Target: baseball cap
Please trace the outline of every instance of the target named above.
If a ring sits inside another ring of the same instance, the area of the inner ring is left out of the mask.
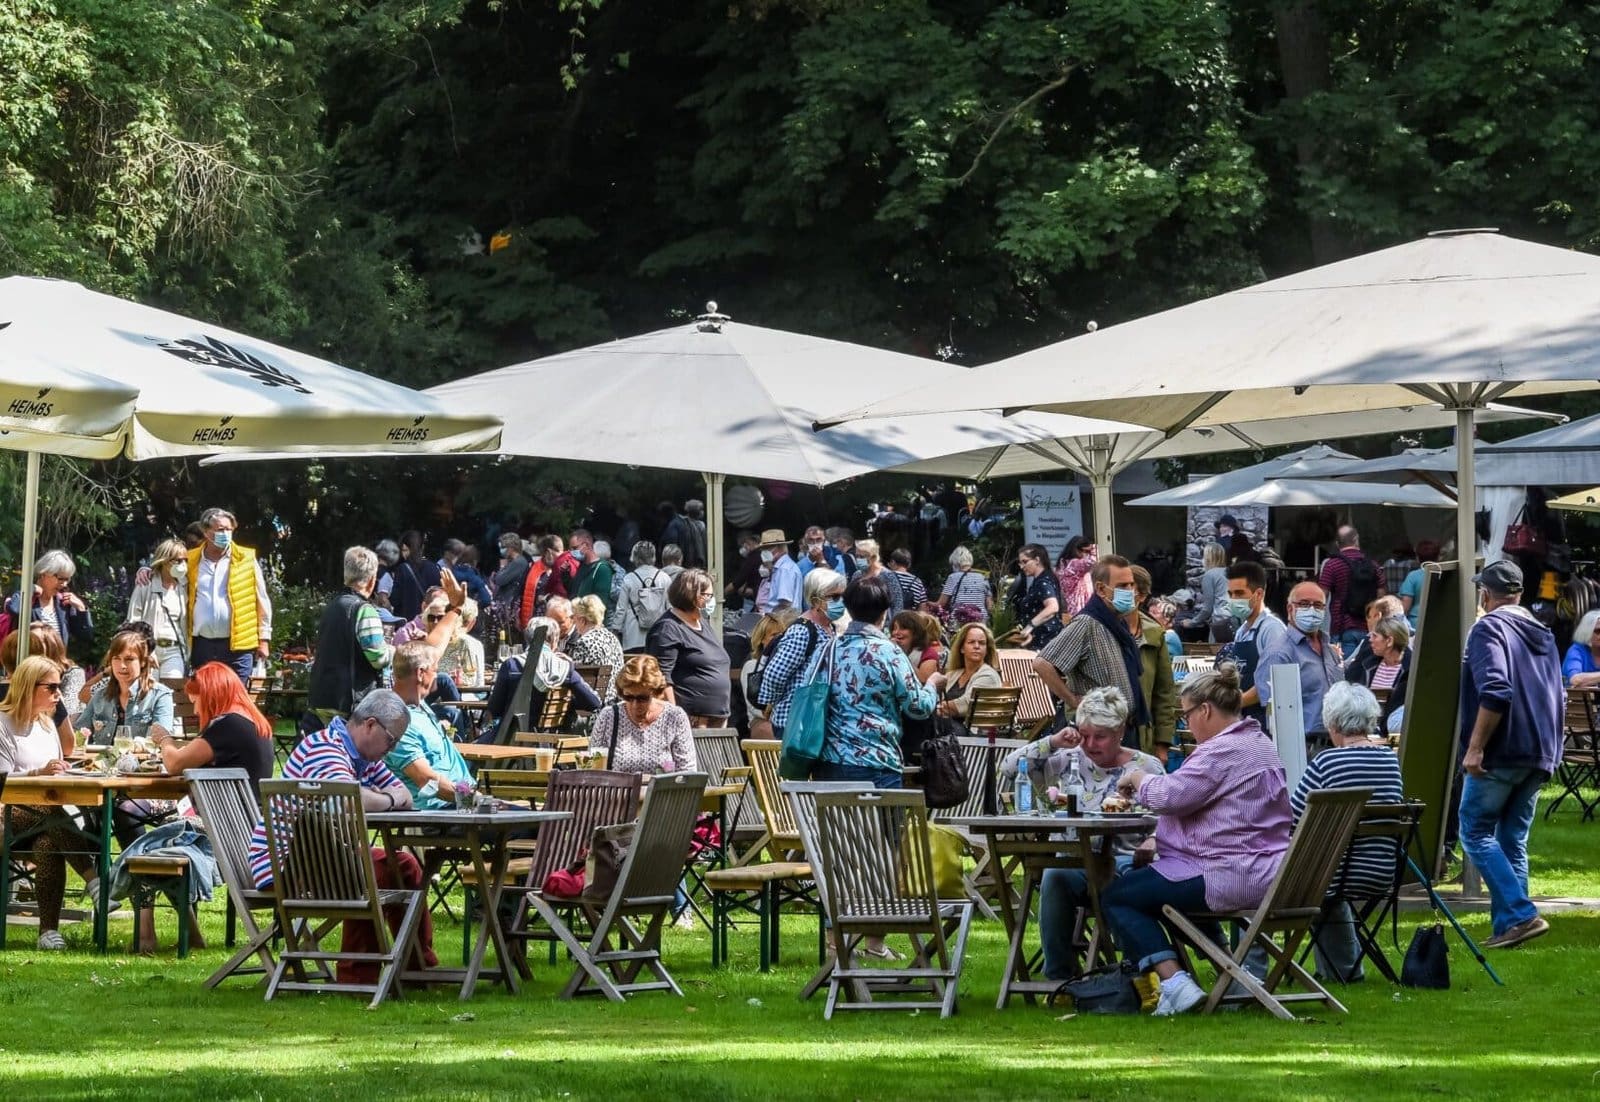
[[[1523,573],[1517,563],[1507,560],[1499,560],[1488,565],[1478,574],[1473,576],[1472,581],[1476,584],[1493,593],[1504,594],[1521,593],[1524,587]]]

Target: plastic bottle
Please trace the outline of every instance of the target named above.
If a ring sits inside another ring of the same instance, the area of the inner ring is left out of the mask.
[[[1015,809],[1017,814],[1033,814],[1033,789],[1029,774],[1029,763],[1025,757],[1018,764],[1018,770],[1014,789],[1015,795]]]

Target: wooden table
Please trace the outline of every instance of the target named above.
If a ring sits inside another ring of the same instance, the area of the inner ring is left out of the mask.
[[[95,947],[104,954],[107,950],[113,808],[120,798],[132,798],[176,800],[188,795],[188,783],[184,778],[161,774],[94,776],[64,774],[54,776],[8,778],[1,798],[7,809],[0,829],[0,900],[10,900],[10,806],[61,807],[69,805],[98,809],[100,816],[98,844],[95,857],[101,895],[94,913],[93,923]],[[5,923],[0,921],[0,949],[6,945]]]
[[[471,763],[491,763],[534,758],[536,747],[516,744],[506,745],[471,743],[458,743],[455,748],[463,759]]]
[[[1088,955],[1091,967],[1098,956],[1109,956],[1110,941],[1100,903],[1100,891],[1115,874],[1110,841],[1120,835],[1149,833],[1156,825],[1155,817],[1140,815],[1035,816],[1009,815],[957,817],[946,821],[985,836],[994,865],[1001,915],[1010,941],[996,1006],[1004,1010],[1012,997],[1020,995],[1032,1004],[1036,995],[1053,993],[1059,982],[1033,979],[1025,938],[1030,910],[1044,871],[1054,868],[1077,868],[1087,872],[1090,916],[1096,924]],[[1023,871],[1023,889],[1019,899],[1014,893],[1010,874],[1019,864]],[[1068,829],[1075,833],[1073,839],[1063,836]]]
[[[437,967],[418,972],[404,972],[400,979],[427,983],[460,982],[460,999],[469,999],[484,968],[487,946],[492,939],[496,952],[496,966],[489,973],[500,978],[510,992],[518,992],[517,970],[507,946],[499,919],[499,902],[504,890],[508,861],[509,833],[548,822],[571,818],[571,813],[516,809],[477,812],[453,810],[370,812],[365,815],[366,824],[382,833],[384,848],[393,853],[399,846],[421,849],[431,848],[466,852],[470,856],[482,897],[478,935],[465,969]]]

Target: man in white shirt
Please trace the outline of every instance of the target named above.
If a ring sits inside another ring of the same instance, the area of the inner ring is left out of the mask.
[[[788,553],[788,541],[784,532],[778,529],[769,529],[761,533],[760,553],[762,562],[763,582],[757,598],[758,611],[765,613],[786,606],[802,609],[802,574],[799,566]]]
[[[255,661],[265,659],[270,649],[272,608],[255,550],[232,543],[237,520],[226,510],[211,507],[200,518],[206,532],[206,543],[188,552],[188,603],[191,665],[195,668],[215,660],[232,667],[247,687]]]

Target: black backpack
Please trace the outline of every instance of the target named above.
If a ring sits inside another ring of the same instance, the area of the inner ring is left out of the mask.
[[[958,737],[968,732],[959,722],[940,716],[936,721],[936,733],[922,743],[920,757],[921,771],[919,777],[924,794],[926,806],[931,809],[945,809],[959,806],[969,797],[970,781]]]
[[[1377,598],[1379,586],[1378,568],[1371,558],[1363,554],[1358,559],[1348,560],[1348,582],[1343,604],[1345,613],[1358,620],[1364,620],[1367,606]]]

